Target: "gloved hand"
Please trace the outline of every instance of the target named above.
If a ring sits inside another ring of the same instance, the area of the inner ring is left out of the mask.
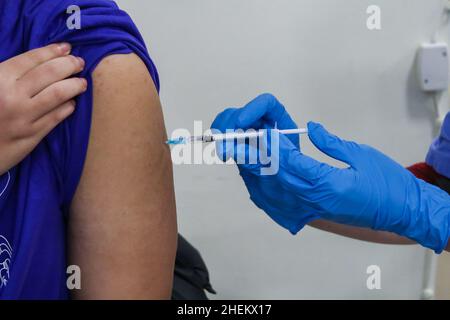
[[[371,147],[343,140],[329,133],[319,124],[311,122],[308,125],[310,139],[317,148],[326,154],[349,165],[348,169],[340,169],[317,161],[301,153],[297,144],[285,136],[279,135],[279,151],[280,171],[274,176],[258,176],[258,170],[253,170],[254,166],[241,165],[239,168],[252,198],[260,208],[264,210],[283,226],[295,233],[307,222],[317,217],[340,223],[392,232],[409,238],[439,253],[446,248],[450,232],[450,196],[440,189],[414,177],[409,171],[385,155]],[[283,107],[273,97],[263,96],[241,109],[228,111],[234,115],[220,114],[213,125],[216,129],[230,128],[259,126],[267,127],[275,119],[291,119]],[[280,130],[285,128],[278,122]],[[287,209],[283,210],[285,202]]]
[[[261,175],[261,169],[264,165],[259,162],[255,164],[238,164],[239,172],[245,183],[250,195],[250,199],[261,209],[267,213],[274,221],[294,234],[298,233],[308,222],[320,218],[290,187],[286,187],[284,183],[280,180],[278,175]],[[212,125],[212,129],[224,133],[228,129],[253,129],[257,130],[274,128],[276,123],[278,130],[298,128],[285,109],[273,95],[265,94],[258,97],[241,109],[233,108],[227,109],[218,115]],[[216,151],[223,161],[227,161],[230,156],[237,161],[239,156],[248,158],[248,154],[253,151],[251,144],[232,144],[225,142],[217,142]],[[286,138],[294,148],[299,149],[299,135],[290,135]],[[234,153],[229,152],[232,147]]]

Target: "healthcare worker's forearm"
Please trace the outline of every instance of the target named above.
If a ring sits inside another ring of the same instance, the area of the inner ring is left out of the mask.
[[[323,220],[316,220],[309,223],[310,226],[320,230],[333,233],[339,235],[358,240],[382,244],[410,245],[416,243],[411,240],[407,238],[389,232],[370,230],[372,229],[362,228],[345,225]]]

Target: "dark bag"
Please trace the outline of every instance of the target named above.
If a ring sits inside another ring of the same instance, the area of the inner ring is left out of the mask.
[[[173,289],[172,294],[172,300],[208,300],[208,298],[205,291],[214,294],[216,294],[210,283],[208,270],[199,252],[185,239],[180,235],[178,235],[178,246],[176,258]]]

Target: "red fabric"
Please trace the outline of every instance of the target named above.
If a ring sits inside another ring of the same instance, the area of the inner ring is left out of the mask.
[[[437,173],[432,167],[425,163],[417,163],[407,168],[409,171],[413,173],[416,177],[436,186],[438,182],[438,179],[442,177],[442,176]]]

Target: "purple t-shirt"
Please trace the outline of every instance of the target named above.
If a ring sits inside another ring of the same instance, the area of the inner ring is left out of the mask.
[[[53,43],[64,41],[70,42],[73,47],[72,53],[85,59],[86,67],[81,76],[88,78],[89,90],[77,99],[76,112],[48,135],[26,159],[0,177],[0,299],[68,299],[69,292],[66,286],[67,275],[66,244],[67,212],[80,179],[86,155],[90,131],[92,108],[92,82],[91,75],[97,64],[105,57],[112,54],[136,53],[145,62],[158,90],[159,84],[157,72],[148,54],[143,40],[129,16],[118,8],[114,2],[109,0],[0,0],[0,62],[26,51]],[[69,29],[67,22],[71,14],[66,12],[71,5],[77,5],[81,10],[81,29]]]
[[[434,140],[429,150],[426,160],[427,164],[428,164],[434,168],[436,172],[450,179],[450,113],[446,115],[446,116],[442,126],[440,135]]]

